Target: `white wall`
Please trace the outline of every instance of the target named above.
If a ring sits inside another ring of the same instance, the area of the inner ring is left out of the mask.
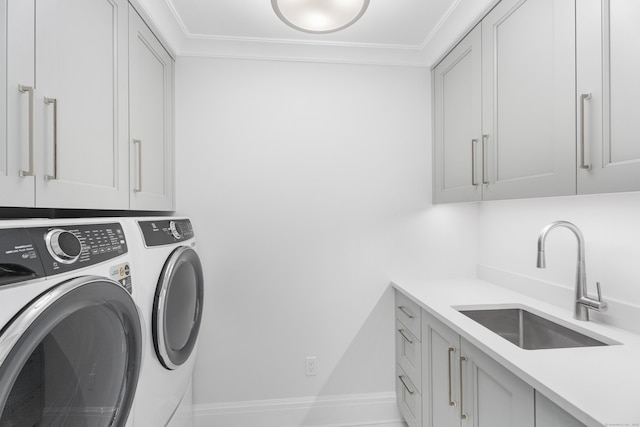
[[[179,58],[176,67],[177,213],[189,215],[194,223],[207,280],[205,313],[194,382],[195,406],[214,408],[226,403],[319,396],[394,392],[393,296],[388,287],[390,279],[400,274],[415,277],[473,276],[477,262],[477,204],[431,207],[430,80],[428,69],[412,68],[194,58]],[[318,376],[305,377],[304,356],[317,356]],[[311,423],[310,419],[287,422],[287,426]]]

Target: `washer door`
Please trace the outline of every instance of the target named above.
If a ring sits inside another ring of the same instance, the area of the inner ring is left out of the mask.
[[[73,279],[62,283],[37,297],[14,318],[0,333],[0,426],[72,426],[77,427],[124,426],[132,405],[140,369],[142,342],[142,333],[139,315],[131,297],[118,283],[105,278],[91,276]]]
[[[152,324],[154,344],[159,359],[166,368],[171,370],[175,369],[187,361],[196,344],[202,316],[204,283],[202,267],[197,253],[189,247],[183,246],[173,251],[167,260],[160,276],[154,300],[154,308]]]

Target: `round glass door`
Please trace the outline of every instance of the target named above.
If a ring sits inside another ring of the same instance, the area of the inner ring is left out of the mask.
[[[64,426],[85,427],[124,426],[133,401],[141,360],[141,326],[136,307],[129,294],[117,283],[105,278],[85,277],[64,282],[37,298],[4,329],[0,337],[0,426]]]
[[[177,248],[170,256],[166,262],[160,277],[154,301],[153,332],[154,343],[159,360],[168,369],[175,369],[187,361],[196,344],[201,321],[203,302],[203,292],[204,284],[202,267],[197,253],[192,249],[185,246]]]

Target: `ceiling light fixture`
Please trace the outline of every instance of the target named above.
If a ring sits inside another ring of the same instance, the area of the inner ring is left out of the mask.
[[[310,33],[328,33],[337,31],[345,28],[351,25],[359,19],[365,12],[369,4],[369,0],[271,0],[273,9],[280,19],[288,25],[298,30]]]

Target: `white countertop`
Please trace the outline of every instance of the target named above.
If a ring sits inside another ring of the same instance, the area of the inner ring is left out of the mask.
[[[579,321],[572,319],[573,306],[563,309],[485,281],[471,279],[447,280],[394,280],[392,285],[434,316],[575,417],[588,426],[640,426],[640,336],[627,331],[596,323]],[[525,350],[511,343],[457,311],[454,306],[504,305],[526,307],[535,314],[540,314],[560,324],[606,342],[613,341],[621,344],[597,347],[533,350]]]

